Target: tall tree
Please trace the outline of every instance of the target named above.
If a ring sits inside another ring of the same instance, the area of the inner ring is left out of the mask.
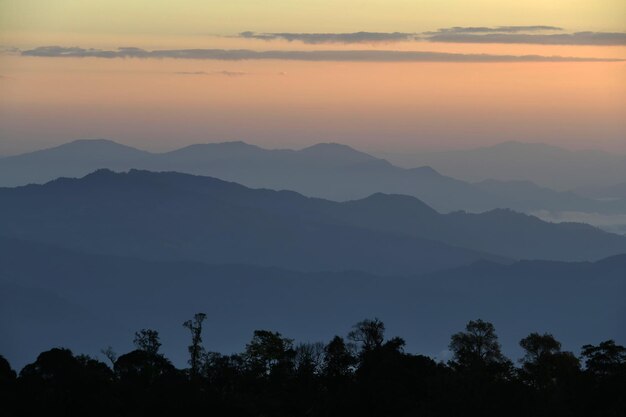
[[[520,346],[524,349],[525,355],[520,361],[522,365],[520,372],[522,379],[531,385],[537,388],[547,388],[558,384],[565,379],[571,379],[572,376],[579,372],[580,367],[579,360],[570,352],[562,352],[560,343],[550,334],[531,333],[530,335],[520,341]]]
[[[598,376],[618,375],[619,374],[626,375],[626,347],[617,344],[612,340],[607,340],[596,346],[588,344],[582,347],[582,355],[585,360],[585,364],[587,371]]]
[[[295,351],[293,347],[293,340],[283,337],[280,333],[263,330],[255,330],[252,339],[246,346],[244,355],[248,363],[248,368],[258,375],[263,376],[272,374],[288,372],[293,368],[295,355]]]
[[[183,323],[183,326],[190,330],[192,338],[192,342],[188,349],[190,356],[189,362],[190,368],[190,373],[192,377],[196,377],[199,374],[202,363],[202,358],[204,353],[204,349],[202,345],[202,324],[206,317],[206,313],[195,313],[193,320],[188,320]]]
[[[617,344],[612,340],[602,341],[599,345],[584,345],[582,348],[582,356],[585,361],[585,374],[590,377],[591,383],[586,394],[592,398],[595,404],[600,404],[604,409],[602,414],[598,413],[597,415],[616,416],[623,416],[626,409],[626,347]]]
[[[135,337],[133,342],[137,349],[144,351],[149,354],[156,355],[161,345],[158,332],[154,330],[150,329],[143,329],[135,333]]]
[[[101,353],[110,361],[112,367],[113,366],[114,366],[117,359],[117,354],[114,350],[112,346],[108,346],[107,348],[101,349]]]
[[[352,373],[353,367],[356,363],[356,359],[347,346],[343,338],[336,336],[325,347],[324,363],[323,365],[324,375],[329,378],[344,378]]]
[[[360,344],[362,351],[367,352],[381,347],[384,341],[385,326],[384,323],[377,318],[372,319],[366,319],[354,325],[352,330],[348,335],[348,339],[358,344]]]
[[[324,352],[324,344],[320,342],[314,343],[300,343],[295,348],[295,355],[294,362],[297,372],[302,375],[314,375],[319,374],[323,366]]]
[[[501,352],[501,347],[496,334],[493,324],[479,319],[475,321],[469,321],[466,326],[465,332],[460,332],[453,335],[449,346],[454,355],[454,359],[451,363],[452,366],[460,370],[492,373],[501,375],[509,370],[512,364]]]
[[[15,380],[17,375],[15,371],[11,367],[9,362],[0,354],[0,387],[4,383]]]

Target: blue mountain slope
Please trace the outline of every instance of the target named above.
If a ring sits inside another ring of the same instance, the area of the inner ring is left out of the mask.
[[[471,263],[479,259],[499,259],[499,257],[422,238],[364,228],[336,221],[325,221],[325,216],[317,215],[315,207],[329,202],[310,200],[298,195],[264,190],[251,190],[236,184],[181,174],[138,171],[122,174],[101,170],[80,180],[61,179],[45,185],[0,190],[0,234],[30,240],[59,244],[67,247],[96,253],[128,255],[149,259],[194,260],[211,263],[243,263],[264,266],[277,266],[306,271],[335,270],[360,270],[383,274],[412,274]]]
[[[532,331],[553,332],[566,349],[577,350],[583,344],[614,338],[620,343],[626,342],[626,276],[626,255],[591,263],[568,263],[537,261],[503,265],[482,261],[473,265],[416,277],[382,277],[356,272],[328,273],[304,273],[275,268],[264,268],[241,265],[209,265],[192,262],[159,262],[104,255],[91,255],[51,246],[0,238],[0,298],[1,324],[0,353],[17,366],[32,361],[37,353],[52,346],[69,346],[75,351],[98,355],[101,348],[111,345],[119,352],[130,350],[133,332],[141,328],[155,328],[161,332],[164,352],[181,366],[185,363],[189,334],[180,324],[200,310],[208,314],[204,337],[206,349],[227,353],[241,350],[255,329],[273,329],[302,341],[329,340],[333,335],[348,333],[351,325],[364,318],[377,316],[387,323],[388,334],[406,337],[408,350],[444,358],[450,335],[461,329],[467,321],[478,317],[494,322],[506,353],[515,357],[520,354],[516,342]]]
[[[216,179],[175,173],[156,173],[135,170],[121,175],[102,169],[82,179],[61,179],[42,186],[37,185],[0,190],[0,234],[24,239],[61,244],[67,247],[101,253],[122,254],[154,259],[186,259],[207,262],[238,262],[303,270],[338,270],[355,269],[384,274],[410,274],[463,265],[482,259],[506,259],[594,260],[626,252],[626,239],[582,224],[553,224],[507,210],[498,210],[479,214],[453,213],[444,216],[413,197],[376,194],[365,199],[343,203],[305,197],[293,192],[252,189]]]
[[[340,201],[363,198],[377,192],[412,195],[421,199],[439,211],[467,210],[476,212],[497,208],[509,208],[521,211],[551,210],[614,213],[626,213],[626,204],[622,201],[609,203],[579,196],[572,193],[562,193],[523,182],[499,182],[495,181],[473,184],[443,175],[428,166],[406,169],[394,165],[383,159],[377,158],[344,145],[323,143],[299,150],[279,149],[270,150],[241,142],[198,144],[163,153],[149,153],[105,140],[81,140],[50,149],[4,158],[0,162],[0,186],[12,186],[46,182],[62,176],[81,177],[99,168],[107,168],[115,170],[142,169],[157,171],[173,171],[212,176],[254,187],[295,190],[306,195]],[[503,171],[511,163],[508,157],[500,162],[496,152],[493,163],[501,163]],[[456,161],[456,166],[463,166],[463,161]],[[470,176],[458,176],[465,179]]]

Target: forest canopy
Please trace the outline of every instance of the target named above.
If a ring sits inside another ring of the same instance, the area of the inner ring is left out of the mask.
[[[199,313],[182,325],[190,331],[188,368],[178,369],[160,351],[159,332],[153,329],[140,329],[135,334],[133,351],[119,355],[110,347],[101,350],[109,363],[62,348],[53,348],[42,353],[18,373],[0,356],[0,398],[6,416],[54,415],[62,416],[191,415],[196,413],[236,416],[401,416],[406,415],[451,416],[467,414],[523,416],[619,416],[626,410],[626,348],[610,340],[582,346],[580,356],[562,349],[561,343],[550,334],[532,333],[519,341],[525,355],[516,364],[502,354],[494,325],[481,319],[469,321],[465,328],[451,336],[449,347],[452,357],[447,363],[422,355],[405,352],[403,338],[386,336],[384,323],[376,318],[357,322],[345,337],[336,336],[327,342],[299,343],[277,332],[257,329],[242,352],[230,355],[206,351],[203,345],[203,325],[206,315]]]

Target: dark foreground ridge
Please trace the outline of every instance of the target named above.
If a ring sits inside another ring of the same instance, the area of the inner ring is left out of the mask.
[[[190,333],[188,368],[178,370],[159,350],[161,345],[158,332],[149,328],[135,332],[135,350],[119,356],[110,348],[101,350],[111,366],[86,355],[75,356],[69,349],[55,348],[41,353],[36,361],[24,367],[18,375],[0,355],[0,398],[4,416],[135,416],[154,415],[287,416],[451,416],[470,415],[495,416],[621,416],[626,408],[626,349],[611,340],[581,347],[581,357],[561,349],[561,344],[550,334],[532,333],[518,342],[525,353],[517,366],[502,354],[494,326],[482,320],[470,321],[464,330],[452,335],[449,346],[451,359],[446,363],[404,351],[404,340],[399,337],[385,338],[385,324],[377,319],[360,321],[345,338],[337,336],[327,343],[296,343],[276,332],[257,329],[242,353],[229,355],[205,351],[202,339],[205,314],[200,313],[182,324]]]

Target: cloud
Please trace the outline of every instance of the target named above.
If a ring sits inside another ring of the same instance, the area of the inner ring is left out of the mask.
[[[223,70],[221,71],[215,71],[211,72],[201,71],[181,71],[175,72],[175,74],[182,75],[221,75],[231,77],[236,77],[248,75],[249,73],[238,71],[233,71]]]
[[[121,58],[125,57],[148,58],[150,53],[142,49],[133,47],[125,47],[119,48],[115,51],[90,48],[88,49],[77,47],[44,46],[29,50],[21,51],[21,55],[25,56],[48,57],[87,57],[110,58]]]
[[[467,32],[443,31],[439,31],[425,37],[424,40],[432,42],[467,43],[493,43],[516,44],[568,45],[585,45],[608,46],[621,46],[626,45],[626,33],[614,32],[585,32],[549,34],[502,33],[486,33],[480,34]]]
[[[115,50],[86,49],[77,47],[45,46],[21,52],[25,56],[41,57],[106,58],[110,59],[117,58],[161,58],[234,61],[245,60],[279,60],[349,62],[496,62],[607,62],[624,61],[620,59],[529,55],[511,55],[469,54],[415,51],[370,50],[296,51],[257,51],[242,49],[236,50],[208,49],[147,50],[131,47],[119,48]]]
[[[339,43],[366,43],[395,42],[413,40],[416,35],[411,33],[395,32],[388,33],[378,32],[331,33],[257,33],[248,31],[238,34],[241,38],[264,40],[269,41],[282,39],[290,42],[299,41],[308,44]]]
[[[559,211],[553,212],[546,210],[541,210],[531,213],[531,214],[543,220],[557,223],[564,222],[587,223],[613,233],[626,234],[626,214],[608,214],[581,212],[569,211]]]
[[[618,32],[585,32],[565,33],[563,28],[554,26],[540,25],[528,25],[530,26],[458,27],[441,28],[436,31],[419,33],[393,32],[315,33],[258,33],[249,31],[240,33],[239,37],[250,39],[256,39],[269,41],[276,40],[298,41],[308,44],[339,43],[349,44],[354,43],[377,43],[381,42],[420,41],[456,43],[478,43],[531,44],[556,45],[582,45],[615,46],[626,45],[626,33]]]
[[[563,29],[559,27],[551,26],[536,25],[532,26],[509,26],[487,27],[458,27],[444,28],[440,29],[435,32],[425,32],[425,34],[457,34],[461,33],[465,34],[470,33],[514,33],[525,32],[548,31],[562,31]]]
[[[248,75],[248,73],[239,71],[234,71],[222,70],[224,71],[219,71],[213,72],[213,74],[226,76],[231,77],[238,77]]]
[[[203,71],[176,71],[178,72],[174,72],[174,74],[181,75],[207,75],[210,73]]]
[[[18,54],[21,52],[19,48],[10,46],[0,45],[0,54],[7,55],[11,55]]]

